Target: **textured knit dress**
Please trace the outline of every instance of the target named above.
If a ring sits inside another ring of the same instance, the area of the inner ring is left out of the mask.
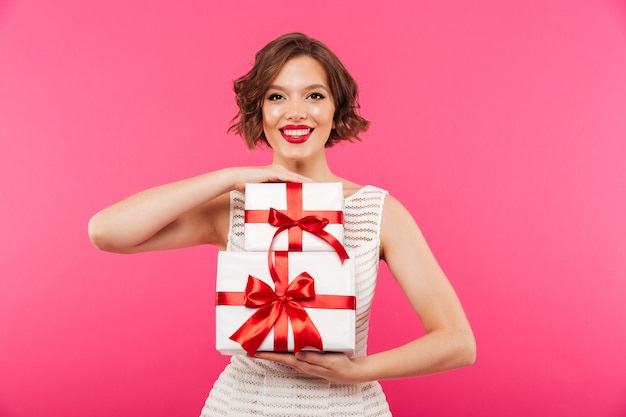
[[[277,417],[387,417],[391,416],[385,396],[378,382],[355,384],[340,384],[299,373],[290,367],[270,361],[252,358],[244,355],[234,355],[215,383],[202,410],[201,417],[246,417],[250,416]],[[356,344],[355,357],[365,356],[370,314],[379,266],[380,228],[383,205],[386,191],[372,186],[365,186],[345,200],[344,225],[344,246],[355,257],[356,273]],[[228,251],[242,251],[244,239],[244,194],[234,191],[231,195],[230,229]]]

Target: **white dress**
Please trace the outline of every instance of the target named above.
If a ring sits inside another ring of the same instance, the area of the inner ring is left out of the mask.
[[[234,355],[215,383],[201,412],[201,417],[246,417],[250,416],[277,417],[387,417],[391,416],[385,396],[378,382],[355,384],[340,384],[298,373],[290,367],[269,361],[252,358],[244,355]],[[383,205],[386,191],[372,186],[365,186],[345,200],[344,225],[344,247],[354,255],[356,267],[356,296],[357,300],[356,323],[356,342],[355,357],[365,356],[370,314],[379,266],[380,228]],[[230,229],[228,251],[243,251],[244,194],[234,191],[231,195]]]

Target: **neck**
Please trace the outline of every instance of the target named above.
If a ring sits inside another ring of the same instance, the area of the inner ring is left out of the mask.
[[[315,160],[309,159],[304,160],[298,159],[292,159],[280,158],[274,155],[273,162],[301,175],[305,176],[315,181],[322,182],[335,182],[340,180],[336,175],[332,173],[324,156],[314,159]]]

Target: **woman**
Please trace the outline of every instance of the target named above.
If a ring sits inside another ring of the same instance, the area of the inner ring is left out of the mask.
[[[242,219],[245,183],[262,182],[342,182],[345,194],[345,247],[355,254],[357,279],[357,347],[353,357],[338,353],[301,352],[297,354],[261,352],[254,357],[235,355],[214,386],[202,412],[202,416],[389,416],[389,408],[377,380],[420,376],[471,364],[475,358],[475,340],[457,296],[432,254],[412,217],[398,201],[377,187],[359,185],[333,174],[326,160],[325,149],[342,140],[351,140],[367,129],[369,122],[358,115],[358,90],[355,82],[335,55],[323,44],[302,34],[296,33],[283,36],[271,42],[258,52],[252,70],[234,83],[239,112],[230,129],[244,137],[250,149],[265,143],[273,150],[273,164],[269,166],[227,168],[143,191],[99,212],[90,220],[89,233],[95,246],[103,250],[126,253],[177,248],[209,243],[222,250],[243,250]],[[380,258],[385,261],[426,329],[425,335],[394,349],[369,355],[365,352],[370,308]]]

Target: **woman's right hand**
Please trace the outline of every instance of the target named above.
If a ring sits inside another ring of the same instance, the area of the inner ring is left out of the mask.
[[[233,183],[233,189],[243,192],[245,188],[246,183],[282,182],[294,182],[299,183],[314,182],[309,178],[289,170],[280,165],[273,164],[272,165],[253,167],[246,167],[230,168],[235,176],[235,179]]]

